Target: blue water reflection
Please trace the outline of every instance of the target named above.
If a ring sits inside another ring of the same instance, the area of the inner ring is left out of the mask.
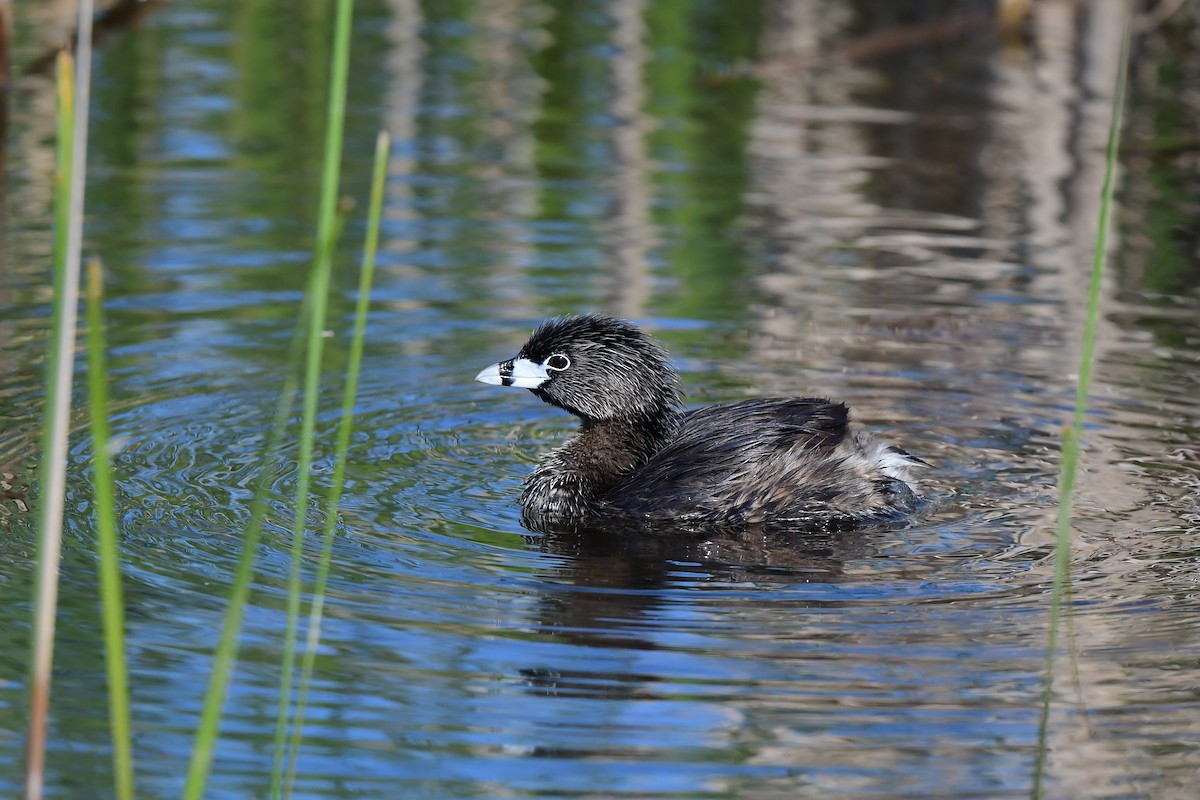
[[[472,5],[366,0],[357,4],[343,192],[356,201],[337,253],[314,484],[326,489],[357,274],[371,145],[380,126],[393,134],[381,254],[297,793],[306,797],[1025,797],[1029,793],[1040,709],[1061,425],[1072,407],[1098,176],[1124,4],[1035,3],[1016,32],[936,3],[501,2]],[[124,556],[139,796],[178,795],[255,483],[266,477],[270,512],[209,796],[265,796],[271,762],[297,445],[260,462],[310,263],[324,113],[327,13],[322,5],[197,3],[164,5],[106,42],[96,63],[87,248],[105,258],[120,532]],[[1200,765],[1195,571],[1200,545],[1200,334],[1192,228],[1196,177],[1175,143],[1196,128],[1197,10],[1186,4],[1139,44],[1113,270],[1109,271],[1075,527],[1074,639],[1060,658],[1050,729],[1052,794],[1071,797],[1188,796]],[[574,423],[523,392],[492,393],[470,381],[480,367],[514,351],[545,315],[599,309],[635,320],[669,345],[692,404],[777,394],[827,394],[849,401],[857,418],[932,462],[923,512],[898,527],[840,534],[634,535],[525,530],[514,500],[536,457],[569,435]],[[34,476],[48,292],[51,81],[34,74],[16,92],[7,163],[5,269],[0,271],[0,765],[0,794],[21,785],[33,530]],[[95,796],[111,784],[95,581],[86,417],[74,418],[49,780],[54,797]],[[18,2],[17,61],[33,61],[54,22],[34,3]],[[305,576],[312,577],[325,510],[312,505]]]

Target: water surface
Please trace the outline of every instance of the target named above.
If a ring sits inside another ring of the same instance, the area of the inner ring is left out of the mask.
[[[384,237],[298,790],[303,797],[1024,797],[1030,789],[1042,688],[1060,434],[1071,408],[1124,3],[1040,2],[1012,36],[941,3],[496,2],[471,5],[376,0],[357,4],[343,192],[364,206],[371,142],[381,126],[393,134]],[[321,144],[328,18],[318,4],[193,2],[166,5],[105,42],[96,61],[86,249],[105,258],[120,530],[125,567],[139,791],[143,797],[178,796],[255,481],[269,476],[271,510],[209,796],[264,796],[268,787],[297,446],[259,462],[310,261]],[[1049,739],[1054,797],[1190,797],[1200,776],[1200,594],[1200,308],[1194,147],[1200,16],[1188,5],[1136,38],[1126,144],[1075,520],[1073,636],[1060,658]],[[725,536],[544,535],[522,529],[514,497],[537,456],[569,435],[573,422],[529,395],[471,383],[480,367],[512,354],[543,316],[591,309],[632,318],[668,344],[684,377],[689,404],[789,393],[844,398],[858,419],[929,461],[926,510],[903,526],[841,534]],[[16,794],[21,778],[35,514],[34,474],[48,308],[52,87],[46,75],[19,78],[8,141],[4,263],[0,273],[0,462],[11,486],[0,503],[0,794]],[[111,786],[85,415],[74,416],[48,782],[53,797],[101,796]],[[363,222],[350,219],[333,291],[316,484],[327,486]],[[18,2],[18,61],[33,61],[61,24],[42,3]]]

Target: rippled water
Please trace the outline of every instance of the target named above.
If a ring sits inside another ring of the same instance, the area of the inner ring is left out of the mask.
[[[977,20],[938,34],[942,3],[536,3],[516,0],[465,7],[380,0],[358,4],[344,191],[363,202],[370,143],[379,125],[394,134],[385,228],[322,642],[297,782],[303,797],[1001,797],[1029,795],[1043,681],[1059,439],[1072,405],[1103,149],[1124,3],[1040,2],[1010,43]],[[168,4],[104,44],[97,65],[87,237],[107,266],[113,412],[140,794],[178,795],[254,483],[267,470],[271,509],[210,796],[265,796],[270,767],[296,448],[259,463],[303,287],[316,200],[325,59],[321,12],[284,3],[196,3]],[[1188,6],[1137,39],[1119,206],[1076,506],[1072,636],[1059,659],[1048,765],[1053,797],[1190,797],[1200,773],[1200,263],[1196,250],[1197,171],[1179,137],[1195,130],[1198,14]],[[640,322],[673,350],[692,404],[775,394],[825,394],[849,401],[858,419],[930,461],[924,511],[904,526],[831,535],[660,536],[539,534],[522,529],[514,497],[537,456],[569,435],[573,422],[530,396],[471,383],[479,367],[511,354],[544,315],[602,309]],[[20,786],[33,552],[33,504],[47,303],[51,82],[34,74],[19,79],[8,156],[4,267],[0,271],[0,469],[11,476],[0,506],[0,794]],[[55,797],[103,796],[110,784],[84,413],[75,412],[48,783]],[[348,227],[332,303],[320,451],[331,454],[362,224],[356,215]],[[56,28],[49,9],[19,1],[18,54],[29,62]]]

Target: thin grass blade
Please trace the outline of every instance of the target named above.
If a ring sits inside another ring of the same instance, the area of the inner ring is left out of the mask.
[[[268,468],[273,454],[279,450],[299,381],[298,372],[294,367],[300,356],[302,338],[296,334],[291,341],[283,385],[278,396],[262,458],[249,517],[223,623],[221,636],[214,654],[212,670],[192,750],[183,796],[189,800],[200,800],[204,793],[219,732],[219,725],[236,661],[237,643],[249,595],[254,562],[263,529],[272,474]],[[308,304],[311,291],[311,281],[304,303]]]
[[[318,647],[339,505],[344,482],[345,466],[353,424],[353,411],[356,398],[365,337],[365,329],[379,238],[390,141],[387,132],[380,132],[377,138],[366,235],[354,324],[338,431],[331,489],[326,504],[326,520],[307,628],[306,648],[302,660],[300,683],[289,744],[284,797],[292,796],[310,686]]]
[[[1106,162],[1083,336],[1074,412],[1071,424],[1064,429],[1060,471],[1056,525],[1055,572],[1049,617],[1044,686],[1039,724],[1032,797],[1039,799],[1043,796],[1048,743],[1049,718],[1053,692],[1054,667],[1059,626],[1063,611],[1063,597],[1069,582],[1070,538],[1074,490],[1094,355],[1101,287],[1111,218],[1117,160],[1122,126],[1131,27],[1127,22],[1121,48],[1106,153]]]
[[[90,0],[80,0],[76,63],[64,55],[58,59],[59,123],[57,153],[59,161],[55,191],[55,249],[54,308],[47,376],[47,407],[39,480],[41,504],[30,686],[30,708],[25,787],[25,800],[40,800],[44,789],[45,754],[52,668],[65,491],[68,424],[72,386],[82,238],[84,182],[91,69],[91,34],[93,9]]]
[[[254,559],[262,533],[272,475],[268,469],[272,455],[279,451],[299,383],[299,364],[305,342],[306,322],[312,302],[314,276],[310,274],[301,308],[300,318],[290,340],[283,386],[278,397],[264,450],[248,523],[243,539],[243,549],[237,568],[219,643],[215,653],[213,669],[192,753],[185,794],[189,798],[202,796],[209,772],[218,734],[221,714],[236,660],[237,640],[250,590]],[[340,216],[334,234],[335,241],[340,232]]]
[[[288,583],[287,620],[283,645],[281,679],[274,745],[270,795],[274,798],[279,796],[287,731],[288,712],[292,691],[296,634],[299,617],[304,534],[306,526],[309,488],[327,301],[332,259],[332,248],[337,226],[337,205],[349,59],[349,46],[353,4],[351,0],[339,0],[337,6],[330,72],[330,82],[316,252],[313,268],[311,304],[309,315],[307,358],[298,462],[298,476],[294,507],[295,518]]]
[[[268,469],[272,455],[279,451],[299,383],[299,361],[303,350],[305,325],[313,300],[313,275],[309,275],[300,320],[290,341],[283,384],[278,396],[264,450],[243,542],[243,547],[235,574],[220,638],[214,657],[213,667],[191,757],[184,793],[185,798],[196,800],[202,797],[210,770],[225,699],[236,662],[237,643],[249,594],[254,562],[263,529],[272,474]]]
[[[105,354],[106,347],[102,311],[102,272],[100,262],[92,258],[87,269],[87,328],[89,401],[91,421],[98,561],[108,682],[110,731],[113,749],[115,795],[122,800],[133,798],[133,766],[129,696],[125,650],[124,602],[120,573],[120,556],[116,533],[114,505],[114,487],[109,450],[107,373]]]

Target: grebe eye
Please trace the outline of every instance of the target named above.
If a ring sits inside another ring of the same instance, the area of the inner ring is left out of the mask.
[[[565,370],[571,366],[571,361],[566,355],[560,354],[555,354],[548,357],[544,363],[547,369],[559,371]]]

